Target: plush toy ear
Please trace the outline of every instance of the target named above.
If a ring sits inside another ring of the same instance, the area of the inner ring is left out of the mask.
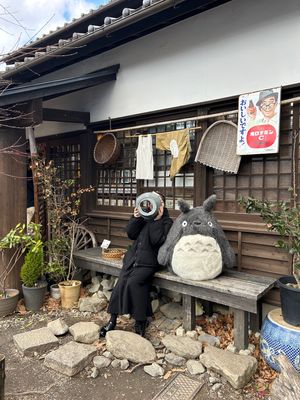
[[[204,210],[209,212],[214,208],[216,201],[216,195],[214,194],[212,195],[203,202],[203,206]]]
[[[188,213],[190,210],[190,206],[187,202],[182,199],[179,199],[178,202],[179,207],[182,213]]]

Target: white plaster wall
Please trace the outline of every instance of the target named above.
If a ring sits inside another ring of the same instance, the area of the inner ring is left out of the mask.
[[[74,76],[89,72],[117,63],[121,65],[116,82],[111,82],[55,99],[46,103],[48,107],[63,108],[91,112],[91,121],[105,120],[109,117],[114,118],[197,103],[203,103],[265,88],[296,84],[300,82],[300,53],[299,48],[300,26],[300,0],[236,0],[134,41],[103,54],[37,80],[37,81]]]

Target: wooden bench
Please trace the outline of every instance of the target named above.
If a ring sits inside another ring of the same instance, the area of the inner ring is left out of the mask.
[[[215,279],[206,281],[196,281],[186,280],[166,271],[160,271],[155,274],[153,284],[182,294],[183,298],[184,316],[184,326],[186,330],[192,330],[195,326],[195,298],[197,298],[224,305],[229,306],[234,314],[234,344],[239,349],[246,349],[248,345],[249,312],[252,316],[259,314],[262,296],[270,290],[276,283],[275,279],[268,277],[257,276],[236,271],[227,271]],[[115,276],[119,276],[122,265],[122,261],[108,260],[101,257],[101,248],[92,248],[74,253],[74,260],[76,267],[88,270],[107,274]]]

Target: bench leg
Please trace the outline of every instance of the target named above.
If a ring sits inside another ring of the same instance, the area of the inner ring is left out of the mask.
[[[239,350],[248,348],[248,312],[242,310],[234,309],[233,307],[234,319],[234,344],[237,348]]]
[[[186,331],[189,331],[194,329],[196,324],[195,313],[195,298],[191,296],[187,295],[183,295],[183,309],[184,313],[183,326]]]
[[[258,303],[258,307],[257,314],[250,313],[250,329],[253,331],[251,332],[256,332],[260,331],[262,324],[262,303],[260,300]]]

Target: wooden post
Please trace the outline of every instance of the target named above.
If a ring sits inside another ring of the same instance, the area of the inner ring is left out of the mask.
[[[17,154],[0,153],[0,186],[1,190],[0,203],[0,238],[4,237],[9,231],[19,223],[26,223],[26,210],[27,186],[26,171],[25,134],[25,130],[17,128],[0,127],[0,149],[8,148],[13,145],[18,145],[18,150]],[[22,260],[21,259],[19,265],[13,270],[8,278],[6,287],[20,289],[20,281],[19,274]],[[0,257],[0,275],[3,270],[3,263],[7,263],[10,255],[7,252],[4,257]]]
[[[0,354],[0,400],[4,400],[4,395],[5,389],[4,391],[5,379],[5,356],[2,354]]]
[[[195,317],[195,298],[191,296],[187,295],[183,295],[183,305],[184,315],[183,326],[185,330],[193,330],[195,327],[196,322]]]
[[[243,350],[248,348],[248,312],[241,310],[232,308],[234,315],[234,344],[237,348],[239,350]]]

